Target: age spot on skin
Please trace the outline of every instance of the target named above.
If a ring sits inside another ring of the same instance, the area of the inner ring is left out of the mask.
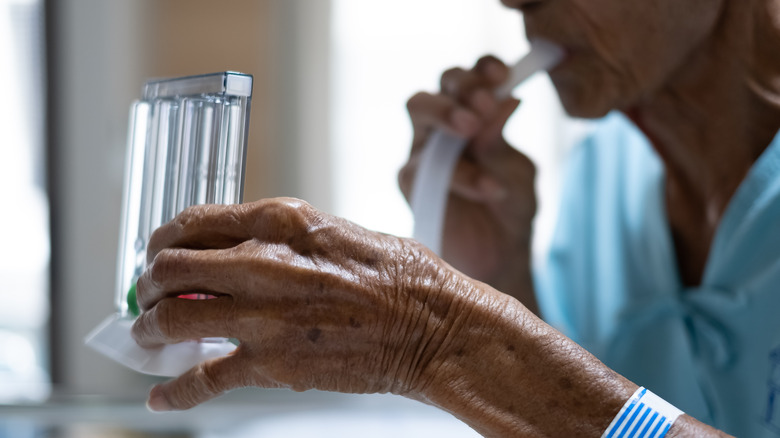
[[[572,382],[569,378],[564,377],[558,380],[558,382],[560,387],[565,390],[569,390],[573,387],[573,383]]]
[[[515,346],[510,344],[510,345],[507,346],[507,350],[512,352],[515,351]]]
[[[349,323],[352,328],[359,328],[362,326],[359,321],[357,321],[354,317],[350,317],[349,319]]]
[[[316,343],[319,338],[321,335],[322,331],[319,329],[315,327],[316,328],[311,328],[307,333],[307,337],[312,343]]]

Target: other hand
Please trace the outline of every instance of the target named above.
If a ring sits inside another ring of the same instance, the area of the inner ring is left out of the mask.
[[[535,167],[527,157],[510,146],[503,137],[502,130],[507,120],[520,103],[514,98],[497,102],[492,91],[508,78],[508,68],[496,58],[488,56],[480,59],[471,70],[455,68],[443,73],[440,94],[419,93],[410,98],[407,105],[414,131],[414,135],[409,160],[399,173],[399,184],[406,197],[410,200],[412,187],[422,151],[432,130],[443,129],[468,139],[469,143],[454,172],[445,220],[442,257],[455,267],[472,277],[488,283],[500,290],[511,293],[520,289],[529,290],[531,226],[536,210],[534,189]],[[529,305],[527,297],[518,297]]]

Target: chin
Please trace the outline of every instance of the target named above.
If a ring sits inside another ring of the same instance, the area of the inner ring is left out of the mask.
[[[560,95],[559,95],[563,107],[566,113],[571,117],[589,119],[597,119],[605,116],[614,109],[612,106],[594,104],[593,100],[584,101],[576,99],[567,99]]]
[[[551,74],[551,79],[564,109],[569,116],[579,118],[594,119],[604,117],[617,106],[613,100],[609,98],[609,94],[595,84],[585,84],[584,81],[576,80],[565,80],[570,78],[557,77]]]
[[[570,90],[562,89],[556,86],[559,98],[564,109],[569,116],[577,118],[593,119],[600,118],[605,116],[614,109],[614,105],[610,105],[602,96],[595,95],[595,93],[574,93]]]

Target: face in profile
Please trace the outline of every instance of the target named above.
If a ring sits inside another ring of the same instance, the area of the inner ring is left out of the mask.
[[[567,52],[567,58],[549,73],[564,107],[570,115],[580,117],[599,117],[614,109],[630,109],[645,99],[649,99],[663,87],[697,50],[711,42],[709,38],[713,33],[725,0],[501,0],[505,5],[522,11],[528,38],[543,37],[563,46]]]

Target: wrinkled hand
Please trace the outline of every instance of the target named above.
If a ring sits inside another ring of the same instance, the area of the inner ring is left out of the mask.
[[[140,345],[148,347],[212,336],[237,338],[241,343],[231,355],[201,363],[178,378],[151,389],[149,407],[155,411],[187,409],[234,388],[249,386],[301,390],[314,389],[356,393],[393,392],[437,406],[460,418],[484,436],[594,436],[603,431],[637,386],[610,370],[584,350],[528,312],[517,300],[460,274],[416,242],[368,231],[351,223],[321,213],[300,200],[277,199],[232,206],[209,205],[190,208],[152,234],[148,250],[149,266],[138,282],[138,301],[144,311],[133,326],[133,336]],[[701,424],[684,417],[669,436],[705,436]],[[200,301],[177,297],[200,292],[216,297]]]
[[[408,200],[411,196],[411,189],[422,151],[433,129],[445,129],[470,141],[454,172],[445,220],[442,256],[456,268],[472,277],[488,283],[501,290],[527,288],[527,278],[522,279],[525,283],[518,285],[517,272],[521,266],[528,265],[531,236],[531,224],[536,211],[536,200],[534,192],[535,167],[527,157],[510,146],[502,136],[502,128],[519,103],[515,98],[499,102],[493,96],[494,89],[508,78],[508,69],[500,60],[488,56],[479,60],[472,70],[452,69],[444,73],[441,80],[441,94],[418,93],[409,100],[407,105],[414,131],[411,153],[407,163],[399,173],[399,185]]]
[[[214,205],[191,207],[153,234],[148,249],[148,268],[138,281],[138,300],[143,312],[133,327],[133,336],[140,345],[148,347],[206,337],[236,337],[241,343],[232,355],[202,363],[178,378],[151,390],[149,405],[154,410],[186,409],[234,388],[249,386],[301,390],[314,389],[357,393],[390,392],[414,397],[426,384],[441,357],[441,346],[456,330],[453,323],[464,313],[471,290],[461,276],[416,242],[366,230],[347,221],[323,214],[304,202],[292,199],[276,199],[232,206]],[[186,300],[176,296],[197,292],[215,296],[212,300]]]

